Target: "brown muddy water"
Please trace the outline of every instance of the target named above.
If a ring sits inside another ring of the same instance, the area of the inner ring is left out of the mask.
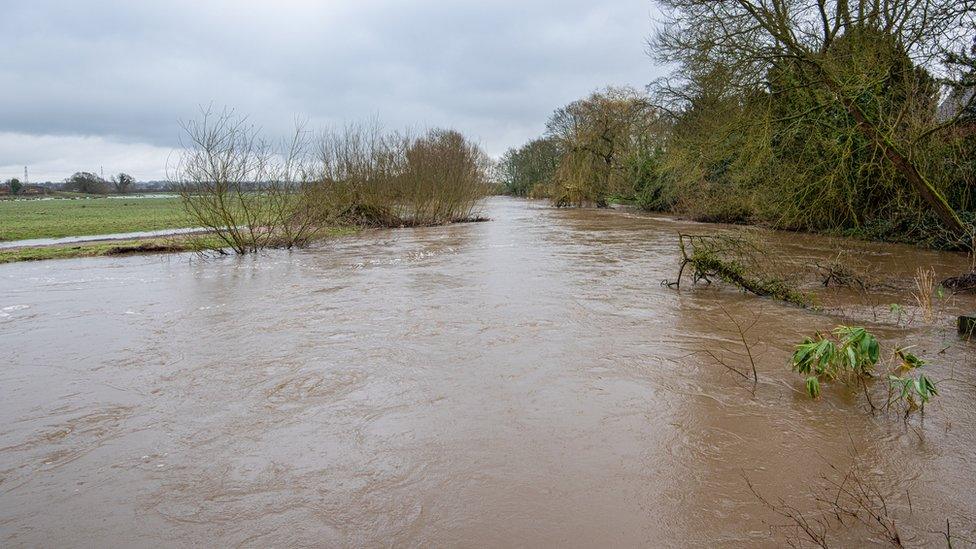
[[[943,544],[947,518],[956,548],[976,538],[976,347],[958,339],[949,315],[976,308],[973,298],[950,300],[934,325],[876,315],[894,301],[913,311],[908,293],[898,290],[840,314],[808,311],[742,294],[719,284],[673,291],[659,284],[677,271],[676,231],[708,231],[708,226],[609,211],[553,210],[542,204],[498,198],[485,206],[492,222],[433,228],[370,232],[301,251],[209,259],[186,255],[66,260],[0,265],[0,546],[781,546],[789,523],[758,502],[746,479],[764,496],[813,514],[812,493],[821,474],[849,467],[855,450],[910,545]],[[852,318],[880,334],[885,354],[897,344],[916,343],[942,393],[921,418],[868,412],[859,396],[830,385],[819,402],[801,395],[802,381],[785,365],[794,342]],[[909,281],[918,266],[934,266],[941,277],[967,271],[966,258],[910,248],[770,232],[764,239],[784,255],[829,257],[845,246],[892,278]],[[755,388],[719,366],[704,350],[734,362],[741,348],[723,310],[738,319],[759,318],[751,332],[761,382]],[[864,528],[836,532],[845,545],[864,544]]]

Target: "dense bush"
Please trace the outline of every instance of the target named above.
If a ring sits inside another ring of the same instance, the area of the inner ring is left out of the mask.
[[[107,194],[110,189],[109,183],[100,177],[90,172],[77,172],[65,180],[62,188],[66,191],[94,194]]]
[[[776,7],[752,0],[661,0],[667,19],[651,42],[651,51],[675,70],[654,84],[647,95],[626,89],[607,89],[555,111],[548,124],[546,139],[556,141],[558,158],[545,176],[523,180],[526,146],[507,155],[511,193],[542,188],[556,205],[604,205],[613,200],[627,200],[647,209],[670,211],[701,221],[763,224],[775,228],[828,232],[946,247],[972,247],[976,209],[976,42],[972,9],[950,0],[933,0],[923,8],[909,0],[879,3],[862,0],[834,4],[803,0]]]
[[[972,123],[955,114],[972,109],[971,58],[956,52],[967,33],[972,41],[971,12],[948,0],[937,0],[922,10],[916,3],[898,0],[880,5],[861,0],[834,6],[803,0],[779,11],[753,1],[666,0],[669,21],[652,41],[656,55],[679,63],[671,78],[657,82],[657,101],[672,114],[665,169],[675,183],[675,209],[696,219],[758,222],[778,228],[835,232],[883,238],[964,246],[973,226],[964,222],[976,208],[973,198]]]
[[[434,129],[418,137],[402,134],[384,134],[374,126],[351,126],[339,131],[329,131],[322,134],[318,142],[316,173],[315,205],[328,217],[344,223],[367,226],[407,226],[434,225],[468,220],[474,217],[477,205],[490,191],[488,176],[489,158],[479,147],[456,131]]]

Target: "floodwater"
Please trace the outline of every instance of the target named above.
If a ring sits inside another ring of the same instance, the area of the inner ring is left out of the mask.
[[[739,293],[720,284],[671,290],[659,283],[677,273],[677,231],[707,231],[709,226],[610,211],[549,209],[545,204],[497,198],[485,205],[490,222],[431,228],[368,232],[300,251],[208,259],[189,254],[51,261],[0,266],[0,546],[24,546],[782,546],[790,523],[762,504],[752,491],[815,516],[814,490],[820,476],[848,469],[856,451],[867,481],[883,496],[908,545],[943,544],[947,519],[956,548],[976,536],[976,344],[960,340],[948,318],[959,311],[976,309],[973,298],[949,299],[935,324],[876,322],[864,305],[849,312],[881,336],[886,355],[897,344],[915,343],[941,393],[921,418],[869,412],[858,395],[830,385],[819,402],[802,395],[802,381],[785,365],[793,344],[817,329],[827,329],[851,318],[801,309]],[[771,232],[764,239],[785,254],[828,257],[845,246],[893,277],[910,281],[916,267],[932,265],[942,277],[969,270],[964,257],[909,248]],[[727,313],[748,325],[760,382],[754,386],[723,368],[705,352],[747,368]],[[846,546],[882,541],[854,525],[832,533]],[[907,292],[891,295],[912,311]]]
[[[46,246],[77,243],[103,241],[157,237],[183,235],[207,232],[206,228],[183,228],[181,229],[165,229],[161,230],[95,235],[76,236],[53,238],[44,238],[7,241],[0,241],[0,249],[8,249],[28,247]]]

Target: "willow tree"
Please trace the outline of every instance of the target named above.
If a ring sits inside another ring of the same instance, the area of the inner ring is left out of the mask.
[[[609,88],[556,110],[547,124],[547,135],[558,143],[563,155],[553,177],[550,196],[557,205],[577,205],[592,204],[604,207],[612,195],[633,193],[634,183],[631,177],[630,164],[638,155],[656,121],[656,111],[645,96],[629,88]]]
[[[530,141],[521,147],[509,149],[501,159],[501,170],[507,192],[514,196],[527,196],[537,194],[533,192],[536,187],[545,187],[551,183],[562,154],[559,142],[553,138],[541,137]]]
[[[728,75],[728,84],[746,95],[769,89],[770,73],[788,74],[796,91],[804,95],[808,110],[786,116],[799,118],[809,114],[840,110],[844,116],[836,122],[859,134],[872,145],[939,218],[943,225],[958,237],[965,236],[967,228],[917,159],[919,148],[954,127],[962,118],[957,114],[971,107],[972,96],[947,116],[936,116],[933,108],[920,113],[909,100],[893,108],[876,108],[877,95],[873,90],[909,73],[885,67],[856,65],[867,57],[855,55],[879,36],[887,37],[909,61],[907,72],[919,67],[938,77],[944,73],[947,54],[967,43],[974,28],[974,0],[669,0],[659,0],[666,10],[668,19],[651,44],[659,58],[680,61],[679,80],[720,68]],[[916,89],[924,85],[925,79],[921,74],[912,81]],[[846,39],[853,47],[842,45]],[[849,55],[838,54],[846,49]]]

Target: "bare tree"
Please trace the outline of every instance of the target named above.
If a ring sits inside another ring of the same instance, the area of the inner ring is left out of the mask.
[[[308,179],[311,174],[306,161],[308,140],[303,129],[298,127],[292,140],[276,149],[261,139],[258,130],[244,117],[239,117],[229,110],[216,113],[211,109],[203,110],[200,119],[183,123],[186,139],[182,156],[171,177],[175,181],[186,210],[199,225],[213,232],[234,252],[240,254],[253,253],[267,246],[278,245],[288,247],[305,244],[321,227],[307,200],[312,182]]]

